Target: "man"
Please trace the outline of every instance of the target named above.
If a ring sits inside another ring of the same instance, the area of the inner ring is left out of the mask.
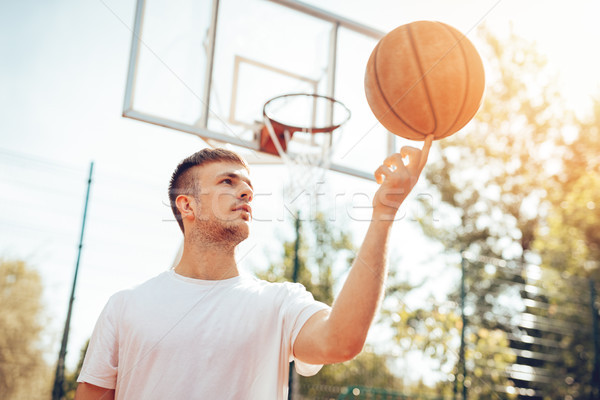
[[[245,161],[235,153],[221,149],[205,149],[182,161],[173,174],[169,189],[172,210],[184,234],[184,247],[181,260],[174,269],[163,273],[133,289],[120,292],[112,296],[97,322],[78,381],[76,400],[99,399],[251,399],[262,400],[286,398],[289,361],[294,360],[298,372],[307,376],[315,374],[322,365],[350,360],[361,351],[382,295],[385,276],[388,238],[396,212],[416,182],[421,171],[421,150],[407,147],[388,158],[375,174],[379,187],[374,197],[372,219],[368,231],[342,290],[331,307],[315,301],[302,285],[287,283],[269,283],[253,278],[240,276],[234,257],[235,247],[249,235],[253,189]],[[404,165],[402,157],[408,158],[408,165]]]

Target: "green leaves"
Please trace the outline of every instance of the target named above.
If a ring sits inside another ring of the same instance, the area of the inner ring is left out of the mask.
[[[41,346],[41,334],[44,326],[42,316],[43,308],[41,295],[43,289],[41,279],[37,271],[21,260],[0,260],[0,388],[3,398],[36,398],[41,393],[47,392],[50,383],[51,373],[49,366],[45,363]]]

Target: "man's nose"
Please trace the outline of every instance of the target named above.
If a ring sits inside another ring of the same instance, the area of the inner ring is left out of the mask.
[[[244,200],[248,202],[251,202],[253,198],[253,191],[251,187],[247,184],[243,182],[242,187],[242,188],[239,193],[239,198]]]

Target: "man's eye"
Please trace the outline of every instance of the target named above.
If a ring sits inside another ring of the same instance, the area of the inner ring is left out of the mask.
[[[226,184],[228,185],[231,185],[233,183],[231,179],[225,179],[221,182]]]

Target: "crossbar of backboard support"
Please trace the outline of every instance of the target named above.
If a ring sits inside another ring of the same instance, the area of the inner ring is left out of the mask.
[[[375,181],[374,174],[348,167],[338,164],[332,162],[329,166],[330,170],[338,172],[357,177],[373,181]]]
[[[259,152],[258,144],[254,142],[245,140],[235,136],[231,136],[216,132],[200,127],[192,126],[168,119],[151,115],[134,110],[123,111],[123,116],[144,122],[196,135],[204,140],[208,139],[210,141],[215,140],[219,142],[228,143],[253,150],[257,151],[257,158],[253,158],[253,163],[259,164],[262,163],[261,158],[258,154],[264,154]],[[331,163],[329,167],[330,170],[369,180],[375,180],[373,175],[359,170],[334,163]],[[272,163],[273,156],[265,155],[265,163]]]
[[[182,123],[169,119],[148,114],[135,110],[123,111],[123,116],[141,121],[168,128],[196,135],[202,138],[206,138],[228,143],[258,151],[259,147],[257,143],[243,139],[237,136],[219,133],[202,127],[197,127]]]
[[[212,86],[213,65],[215,54],[215,46],[218,16],[219,4],[219,0],[213,0],[211,11],[211,21],[209,26],[208,37],[209,38],[206,51],[207,61],[207,66],[204,79],[204,90],[202,100],[203,98],[202,105],[203,104],[201,116],[201,121],[202,127],[206,128],[208,126],[208,122],[210,110],[210,94]]]
[[[379,39],[385,35],[385,33],[371,27],[367,26],[330,12],[296,0],[268,0],[270,1],[321,19],[335,24],[337,23],[343,27],[363,34],[372,38]]]

